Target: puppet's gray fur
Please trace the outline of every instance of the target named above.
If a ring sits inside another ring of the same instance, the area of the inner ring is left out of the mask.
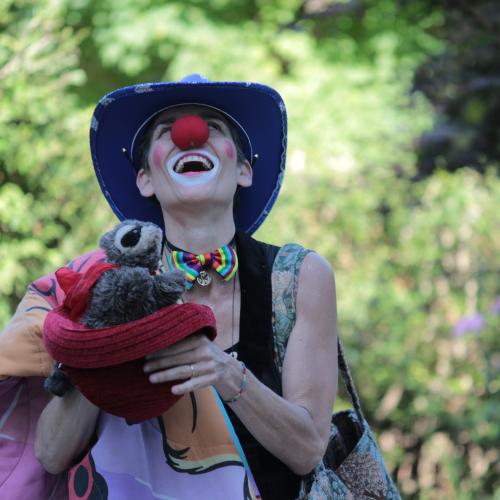
[[[87,309],[80,322],[92,328],[98,328],[120,324],[142,318],[165,306],[177,303],[185,289],[185,277],[182,271],[171,271],[156,275],[150,274],[157,269],[160,260],[162,244],[162,232],[159,227],[151,223],[132,220],[125,220],[101,238],[100,245],[106,254],[107,262],[120,264],[119,268],[105,272],[91,290]]]
[[[119,268],[106,271],[95,284],[90,293],[87,309],[80,319],[81,323],[91,328],[100,328],[124,323],[139,319],[153,313],[161,308],[178,302],[185,290],[185,277],[183,271],[172,271],[155,275],[151,274],[159,267],[162,245],[162,230],[155,224],[133,220],[125,220],[103,235],[99,243],[106,255],[106,262],[120,264]],[[51,376],[45,380],[45,388],[50,392],[61,397],[73,386],[56,362]]]

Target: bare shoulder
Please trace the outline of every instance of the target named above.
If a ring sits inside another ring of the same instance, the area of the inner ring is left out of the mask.
[[[331,266],[327,260],[321,255],[315,251],[310,251],[304,259],[302,266],[303,268],[306,267],[310,268],[310,270],[314,270],[321,273],[328,273],[333,276],[333,271]]]
[[[325,341],[329,344],[332,338],[336,338],[337,330],[337,314],[335,281],[333,269],[325,258],[316,252],[311,252],[305,257],[300,269],[296,301],[297,307],[296,323],[290,338],[300,339],[304,342],[315,344],[322,349],[326,346]]]
[[[299,309],[302,301],[312,299],[316,300],[320,299],[320,302],[326,301],[330,301],[335,298],[335,281],[333,269],[327,260],[319,254],[315,252],[311,252],[304,258],[299,275],[297,305]],[[324,296],[322,301],[320,295]]]

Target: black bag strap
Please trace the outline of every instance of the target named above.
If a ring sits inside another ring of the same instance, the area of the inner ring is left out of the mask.
[[[338,358],[338,365],[344,385],[349,395],[349,398],[359,420],[359,423],[364,425],[365,420],[361,406],[360,399],[351,374],[344,352],[340,337],[337,338]]]
[[[278,368],[281,373],[287,342],[296,320],[296,297],[298,281],[298,276],[303,259],[311,251],[297,244],[288,244],[283,246],[275,256],[272,265],[273,321],[273,334]],[[338,359],[338,367],[352,406],[356,413],[360,424],[364,425],[365,420],[363,414],[358,393],[355,386],[343,348],[340,337],[337,337]],[[286,308],[286,320],[280,323],[276,313],[277,306],[282,310]],[[283,273],[290,273],[289,279],[283,279]]]

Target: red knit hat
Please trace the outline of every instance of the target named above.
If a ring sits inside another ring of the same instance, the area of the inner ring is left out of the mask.
[[[187,303],[168,306],[144,318],[116,326],[92,329],[69,319],[67,309],[60,307],[49,312],[45,320],[43,340],[48,353],[55,359],[62,363],[62,368],[88,400],[109,413],[127,418],[130,422],[137,422],[161,415],[181,397],[172,394],[171,387],[179,382],[155,384],[149,382],[148,375],[143,372],[144,357],[171,345],[196,332],[201,330],[212,340],[216,337],[215,318],[209,306]]]

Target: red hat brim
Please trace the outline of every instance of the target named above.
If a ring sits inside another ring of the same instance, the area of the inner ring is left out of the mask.
[[[70,320],[65,309],[60,307],[48,313],[44,325],[43,341],[49,354],[63,364],[62,368],[88,400],[109,413],[123,417],[132,422],[137,422],[158,416],[172,406],[180,397],[171,393],[171,387],[180,381],[157,384],[150,383],[147,375],[143,371],[144,357],[171,345],[199,331],[203,331],[212,341],[216,337],[215,318],[211,309],[207,306],[189,303],[168,306],[142,319],[116,326],[96,329],[92,329]]]

